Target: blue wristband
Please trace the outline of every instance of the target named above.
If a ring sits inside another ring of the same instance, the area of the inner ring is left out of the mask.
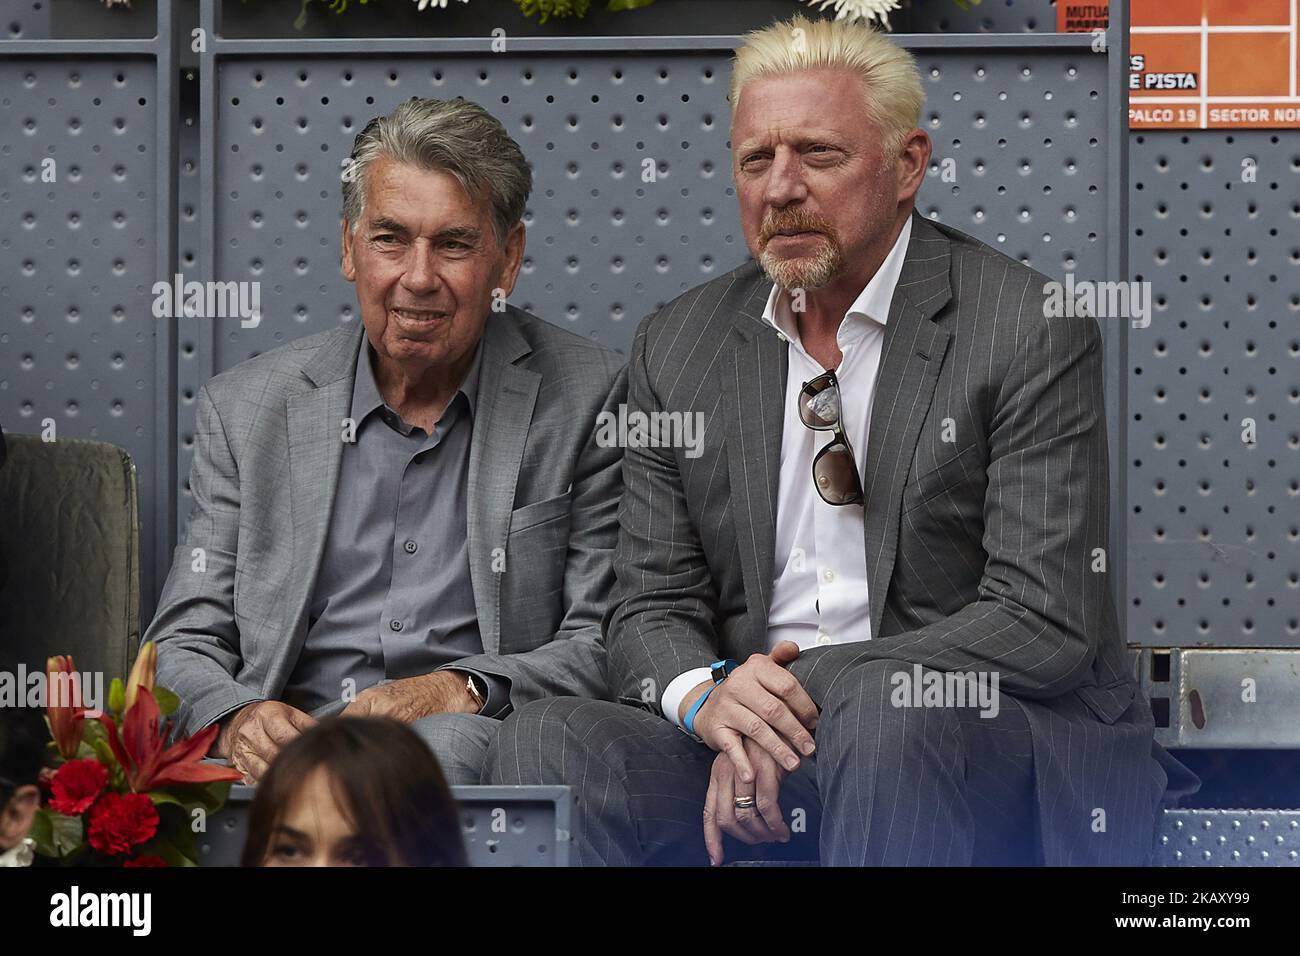
[[[713,691],[717,687],[719,682],[715,682],[706,689],[689,709],[683,719],[682,724],[687,733],[693,736],[697,736],[694,731],[694,719],[697,713],[707,699]]]

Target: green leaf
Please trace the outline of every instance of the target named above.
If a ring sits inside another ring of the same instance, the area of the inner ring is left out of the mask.
[[[110,684],[108,700],[109,711],[114,715],[120,715],[124,708],[125,704],[125,691],[123,683],[120,678],[113,678]]]
[[[210,783],[168,787],[169,792],[174,796],[174,801],[187,809],[187,813],[197,807],[201,807],[209,817],[222,808],[226,803],[231,785],[230,781],[217,781]]]
[[[606,9],[612,12],[618,12],[636,9],[648,6],[652,4],[655,0],[609,0]]]
[[[188,805],[183,800],[173,794],[163,791],[150,791],[148,795],[155,806],[160,806],[164,804],[172,804],[184,808]]]
[[[36,845],[36,851],[44,856],[62,859],[78,851],[83,845],[83,826],[81,816],[68,816],[46,808],[41,808],[37,812],[33,822],[31,833]]]
[[[174,693],[166,688],[159,686],[155,686],[153,690],[153,695],[159,707],[162,716],[168,716],[175,712],[179,706],[180,702],[179,697]]]

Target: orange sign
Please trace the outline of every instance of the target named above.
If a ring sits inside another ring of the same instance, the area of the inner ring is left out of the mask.
[[[1129,124],[1132,129],[1291,128],[1300,127],[1300,98],[1297,94],[1297,44],[1300,0],[1130,0]],[[1092,31],[1106,27],[1105,2],[1074,3],[1070,0],[1058,0],[1058,31]]]

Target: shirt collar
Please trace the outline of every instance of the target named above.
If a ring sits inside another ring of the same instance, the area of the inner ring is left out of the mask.
[[[863,320],[874,322],[882,326],[886,324],[895,289],[901,273],[912,228],[912,218],[909,214],[893,246],[880,266],[848,309],[842,322],[838,336],[839,344],[845,346],[858,338],[867,330],[862,324]],[[789,306],[789,296],[781,296],[782,288],[774,283],[763,313],[763,320],[796,344],[800,341],[797,325]]]
[[[375,379],[371,359],[372,347],[367,336],[363,331],[356,367],[351,407],[351,418],[359,423],[372,412],[386,405]],[[465,396],[467,406],[472,418],[475,408],[482,361],[483,344],[481,338],[475,349],[474,356],[458,391]]]

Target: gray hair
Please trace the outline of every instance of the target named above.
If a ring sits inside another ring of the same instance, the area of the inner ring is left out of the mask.
[[[366,176],[369,165],[382,156],[422,169],[443,171],[455,177],[468,196],[477,202],[486,188],[490,196],[492,225],[498,245],[503,244],[509,229],[522,219],[532,185],[532,175],[522,151],[499,121],[478,104],[459,97],[449,100],[413,97],[399,105],[389,116],[374,117],[356,137],[343,179],[343,214],[355,232],[364,215]]]

